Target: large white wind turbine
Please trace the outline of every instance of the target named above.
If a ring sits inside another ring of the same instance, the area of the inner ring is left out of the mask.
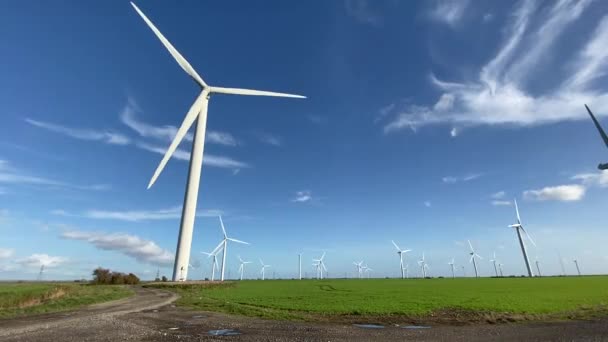
[[[497,253],[493,252],[493,258],[489,261],[493,263],[494,268],[496,277],[498,277],[498,273],[496,261],[497,261],[496,258],[496,254]]]
[[[208,257],[212,257],[212,270],[211,281],[214,281],[215,273],[216,269],[220,269],[219,268],[217,260],[217,255],[222,249],[223,245],[223,241],[218,244],[218,245],[213,251],[208,253],[206,252],[201,252],[204,254],[208,256]]]
[[[262,280],[265,280],[265,269],[271,267],[271,265],[265,265],[262,260],[263,259],[259,259],[260,262],[262,267],[260,272],[262,276]]]
[[[322,258],[317,259],[313,259],[313,262],[316,262],[312,265],[317,267],[317,274],[319,279],[323,279],[323,274],[324,270],[326,273],[327,271],[324,261],[324,258],[326,254],[325,251],[321,257]]]
[[[228,237],[224,226],[223,223],[221,216],[219,216],[219,218],[223,234],[223,241],[222,239],[223,247],[223,257],[221,271],[221,281],[224,281],[224,277],[226,261],[227,251],[227,243],[228,241],[232,241],[237,243],[246,244],[248,245],[249,243],[243,241]]]
[[[187,276],[187,266],[189,261],[193,230],[202,165],[205,139],[208,103],[211,96],[217,94],[268,96],[298,98],[305,98],[304,96],[265,91],[235,88],[216,87],[208,85],[199,75],[190,64],[173,46],[135,4],[131,2],[134,8],[184,71],[195,81],[202,90],[187,113],[182,123],[159,165],[155,171],[148,185],[148,189],[153,185],[169,160],[193,124],[197,120],[190,159],[188,178],[183,207],[173,276],[173,281],[179,280],[178,276],[180,269],[184,280]]]
[[[406,249],[402,250],[392,239],[392,244],[394,245],[397,250],[397,254],[399,255],[400,259],[400,270],[402,279],[406,278],[405,277],[404,270],[404,266],[403,259],[404,253],[410,252],[412,250],[408,249]]]
[[[480,255],[476,254],[470,241],[468,240],[467,240],[470,247],[470,252],[469,254],[471,255],[470,262],[472,262],[474,267],[475,275],[477,277],[479,277],[478,272],[477,266],[475,258],[476,257],[480,258],[478,259],[483,259]]]
[[[454,263],[455,261],[453,257],[452,260],[447,264],[451,266],[452,278],[455,278]]]
[[[240,271],[240,280],[243,280],[244,266],[246,264],[252,263],[249,261],[243,261],[239,254],[238,258],[240,262],[239,273]]]
[[[514,203],[516,211],[517,219],[517,223],[508,226],[511,228],[515,228],[517,233],[525,263],[528,272],[529,278],[534,276],[530,263],[527,253],[525,244],[522,237],[521,232],[522,231],[525,233],[529,241],[535,246],[536,245],[525,229],[523,227],[520,216],[516,199],[514,199]]]

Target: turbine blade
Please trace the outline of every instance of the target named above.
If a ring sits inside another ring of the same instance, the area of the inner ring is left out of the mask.
[[[262,266],[264,266],[264,264],[261,258],[259,260]]]
[[[326,254],[326,253],[325,251],[320,259],[321,260],[323,260]]]
[[[518,223],[519,224],[521,225],[520,212],[519,214],[518,205],[516,199],[514,199],[514,203],[516,211],[516,212]]]
[[[219,250],[220,252],[223,246],[223,241],[221,241],[218,245],[210,254],[213,255],[217,255],[218,252],[219,254]]]
[[[231,238],[227,238],[228,240],[238,243],[250,245],[248,244],[250,243],[246,242],[239,240]]]
[[[471,264],[473,262],[474,256],[475,255],[471,255],[470,262]]]
[[[283,93],[266,91],[236,88],[213,87],[209,87],[210,92],[214,93],[229,94],[238,95],[261,96],[285,97],[294,98],[306,98],[305,96]]]
[[[147,188],[150,189],[157,179],[171,157],[192,125],[199,115],[202,109],[207,96],[203,90],[197,98],[187,113],[183,121],[174,138],[157,168],[154,173],[149,183]],[[205,117],[200,119],[206,119]]]
[[[321,265],[324,270],[324,271],[328,272],[327,271],[325,264],[321,264]]]
[[[223,222],[221,215],[217,216],[219,217],[220,222],[224,237],[225,238],[227,238],[227,236]]]
[[[483,259],[480,255],[476,254],[474,255],[480,259]]]
[[[157,37],[167,49],[183,70],[189,75],[202,87],[207,87],[207,85],[185,58],[181,55],[156,27],[136,5],[132,1],[131,4],[138,13],[150,28],[154,32]]]
[[[607,147],[608,147],[608,137],[595,117],[587,105],[585,103],[585,108],[586,108],[594,123],[599,133]]]
[[[395,240],[391,240],[392,243],[399,252],[401,252],[401,250],[398,245],[393,241]]]
[[[470,241],[471,240],[467,240],[469,245],[472,252],[474,251],[473,247]]]
[[[522,230],[525,234],[529,240],[535,247],[537,246],[534,241],[528,233],[523,227],[523,225],[521,228]]]

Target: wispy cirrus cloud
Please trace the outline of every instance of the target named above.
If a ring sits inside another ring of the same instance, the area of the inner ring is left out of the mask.
[[[283,143],[282,139],[278,136],[271,134],[258,132],[260,133],[256,133],[256,135],[261,142],[270,145],[279,147],[283,145]]]
[[[453,176],[446,176],[442,178],[442,182],[448,184],[454,184],[460,182],[468,182],[479,178],[483,176],[483,174],[479,173],[472,173],[464,176],[457,176],[459,177]]]
[[[133,210],[119,211],[94,209],[85,211],[81,213],[71,213],[60,209],[52,210],[50,213],[57,216],[72,217],[79,217],[93,219],[126,221],[131,222],[135,222],[157,220],[164,220],[177,219],[181,218],[182,210],[182,206],[177,206],[169,208],[154,210]],[[215,209],[209,209],[205,210],[199,210],[196,214],[197,217],[215,217],[223,214],[223,211]]]
[[[294,198],[290,201],[294,202],[299,203],[304,203],[309,202],[313,200],[312,193],[311,191],[307,190],[303,190],[301,191],[297,191]]]
[[[126,136],[119,133],[108,131],[74,128],[53,123],[45,122],[27,118],[25,120],[28,124],[50,131],[68,136],[75,139],[93,141],[100,141],[107,144],[120,145],[127,145],[130,143],[130,139]]]
[[[573,52],[573,58],[555,69],[564,70],[569,74],[562,75],[556,86],[537,93],[532,92],[529,85],[542,61],[553,52],[555,44],[572,25],[579,20],[592,1],[572,1],[566,0],[553,2],[548,10],[538,8],[538,3],[532,0],[524,0],[518,4],[504,30],[505,36],[501,46],[490,61],[479,67],[479,74],[474,82],[449,82],[441,80],[431,74],[429,82],[441,92],[435,104],[396,104],[391,112],[390,119],[384,126],[385,133],[437,124],[447,124],[453,127],[463,127],[483,125],[503,125],[532,126],[567,120],[586,119],[582,103],[590,103],[601,113],[608,113],[608,88],[595,80],[607,74],[608,58],[608,28],[608,15],[602,18],[581,48]]]
[[[508,200],[503,199],[507,196],[505,191],[499,191],[490,195],[490,198],[492,198],[491,204],[495,206],[508,206],[512,205],[512,201]]]
[[[29,267],[33,268],[33,267],[37,268],[43,266],[48,268],[57,267],[67,262],[68,260],[67,258],[59,256],[50,256],[47,254],[33,254],[24,258],[18,259],[14,262],[24,267]]]
[[[8,161],[4,160],[0,160],[0,183],[9,184],[25,184],[50,187],[79,190],[83,190],[85,191],[90,190],[97,191],[108,190],[111,186],[103,184],[84,185],[72,184],[65,182],[28,174],[27,171],[21,170],[9,165]]]
[[[528,190],[524,191],[523,195],[525,199],[541,201],[547,201],[551,200],[556,201],[579,201],[584,197],[586,190],[584,186],[577,184],[572,184],[568,185],[564,185],[545,187],[541,189],[533,190]]]
[[[436,21],[444,23],[450,26],[456,26],[462,19],[465,13],[470,1],[468,0],[436,0],[432,2],[432,7],[429,12],[430,18]]]
[[[109,251],[115,251],[133,258],[140,263],[156,265],[157,266],[169,266],[173,264],[174,259],[174,255],[167,250],[163,249],[153,241],[144,239],[135,235],[123,233],[114,233],[90,232],[78,230],[68,230],[61,234],[61,238],[72,240],[78,240],[87,242],[99,249]]]
[[[492,205],[497,206],[508,206],[512,205],[512,202],[507,200],[492,200],[491,203]]]

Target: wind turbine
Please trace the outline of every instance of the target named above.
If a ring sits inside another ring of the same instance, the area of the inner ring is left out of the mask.
[[[374,270],[366,265],[362,268],[364,268],[364,272],[367,274],[367,278],[370,279],[370,272]]]
[[[595,117],[587,105],[585,103],[585,108],[586,108],[594,123],[602,139],[607,147],[608,147],[608,137]],[[608,163],[601,163],[597,166],[599,170],[604,170],[608,169]]]
[[[495,270],[495,274],[497,278],[498,276],[498,274],[496,262],[496,255],[494,250],[493,255],[493,259],[490,260],[490,262],[492,262]]]
[[[515,228],[516,230],[522,251],[529,277],[533,277],[534,276],[528,257],[526,250],[525,244],[522,238],[521,231],[525,233],[530,242],[535,246],[536,245],[525,229],[523,227],[520,216],[516,199],[514,199],[515,206],[517,218],[517,223],[508,226],[511,228]]]
[[[313,259],[313,262],[316,262],[316,264],[312,264],[317,267],[318,278],[321,279],[323,279],[323,271],[327,272],[324,261],[323,260],[326,254],[325,252],[324,252],[320,259]]]
[[[226,262],[227,250],[227,243],[228,241],[232,241],[238,243],[245,244],[249,245],[249,243],[243,241],[228,237],[224,226],[223,223],[221,216],[218,217],[220,221],[223,234],[224,237],[222,241],[223,245],[223,257],[221,271],[221,281],[224,281],[225,266]]]
[[[302,253],[299,253],[298,255],[299,271],[299,280],[303,279],[302,278],[302,265],[301,263]]]
[[[363,261],[358,262],[360,263],[354,262],[353,261],[353,265],[355,265],[357,269],[358,277],[360,280],[362,275]]]
[[[391,240],[392,244],[394,245],[397,250],[397,254],[399,255],[400,259],[400,266],[401,276],[403,280],[405,277],[404,272],[404,268],[403,257],[404,253],[410,252],[412,250],[407,249],[403,250],[393,241],[395,240]]]
[[[455,278],[454,263],[455,262],[454,258],[452,258],[451,262],[450,262],[447,264],[451,266],[452,275],[452,278]]]
[[[409,265],[407,262],[404,266],[405,274],[406,274],[406,278],[410,279],[409,278]]]
[[[498,265],[500,273],[500,277],[503,277],[503,272],[502,268],[503,264],[501,263],[498,264]]]
[[[476,257],[480,259],[483,259],[480,255],[476,254],[470,241],[471,240],[467,240],[471,250],[469,254],[471,255],[470,262],[472,262],[474,267],[475,275],[475,277],[479,277],[478,272],[477,266],[475,258]]]
[[[271,265],[265,265],[262,260],[263,259],[259,259],[260,262],[262,267],[261,270],[262,280],[265,280],[265,269],[271,267]]]
[[[38,281],[41,281],[43,279],[43,275],[45,267],[44,263],[43,265],[42,263],[41,265],[38,277]]]
[[[223,245],[223,241],[218,244],[218,245],[211,253],[203,252],[201,252],[209,257],[213,257],[212,262],[212,272],[211,281],[214,281],[215,273],[216,269],[220,268],[219,267],[217,261],[217,255],[222,249]]]
[[[199,75],[190,64],[174,47],[136,5],[132,1],[131,4],[180,66],[198,85],[202,90],[187,113],[182,123],[148,185],[148,189],[153,185],[169,160],[193,124],[197,121],[193,142],[186,190],[182,213],[173,277],[174,282],[178,280],[178,270],[185,270],[186,274],[182,274],[183,279],[187,278],[187,267],[189,260],[196,209],[203,157],[207,116],[208,103],[211,96],[217,94],[266,96],[300,98],[305,98],[304,96],[273,92],[245,89],[217,87],[208,85]]]
[[[578,276],[581,276],[581,274],[577,259],[574,259],[573,261],[575,265],[577,270]]]
[[[540,277],[542,277],[541,271],[540,270],[538,257],[536,257],[535,262],[539,278]]]
[[[425,277],[426,279],[427,275],[426,272],[429,267],[428,266],[425,260],[425,255],[423,251],[422,257],[418,262],[418,263],[421,268],[422,274],[424,279]]]
[[[243,280],[244,266],[246,264],[252,263],[249,261],[243,261],[239,254],[238,258],[240,262],[239,273],[240,271],[240,280]]]

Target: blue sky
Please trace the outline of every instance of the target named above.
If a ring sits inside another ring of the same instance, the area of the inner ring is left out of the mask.
[[[221,238],[217,214],[223,214],[229,235],[250,242],[251,246],[230,245],[227,270],[235,277],[238,266],[237,255],[256,262],[246,270],[246,277],[258,277],[260,257],[281,277],[292,277],[297,272],[297,253],[304,253],[304,271],[313,274],[312,259],[327,251],[326,263],[331,276],[354,274],[353,261],[364,260],[379,276],[397,276],[399,259],[390,240],[414,251],[407,258],[413,275],[418,273],[416,262],[424,251],[432,275],[447,275],[452,256],[472,274],[465,240],[470,239],[484,258],[479,265],[483,276],[494,272],[487,259],[495,251],[507,274],[523,274],[525,269],[514,231],[506,227],[515,220],[511,199],[518,198],[524,224],[539,246],[529,246],[531,257],[540,260],[543,274],[561,273],[557,253],[563,257],[567,273],[574,273],[572,259],[577,258],[584,273],[606,273],[608,235],[604,227],[608,174],[596,171],[596,164],[608,160],[607,152],[582,105],[587,102],[606,127],[608,108],[608,6],[601,1],[439,2],[349,1],[299,3],[181,2],[141,1],[139,6],[209,84],[306,94],[308,100],[217,96],[210,101],[207,141],[192,252],[192,278],[208,277],[210,261],[199,252],[212,250]],[[49,4],[13,1],[0,4],[0,38],[3,43],[0,142],[0,279],[34,279],[42,263],[50,280],[87,276],[98,265],[150,277],[159,272],[170,276],[186,179],[189,142],[184,143],[151,190],[145,188],[174,133],[199,91],[126,1]]]

